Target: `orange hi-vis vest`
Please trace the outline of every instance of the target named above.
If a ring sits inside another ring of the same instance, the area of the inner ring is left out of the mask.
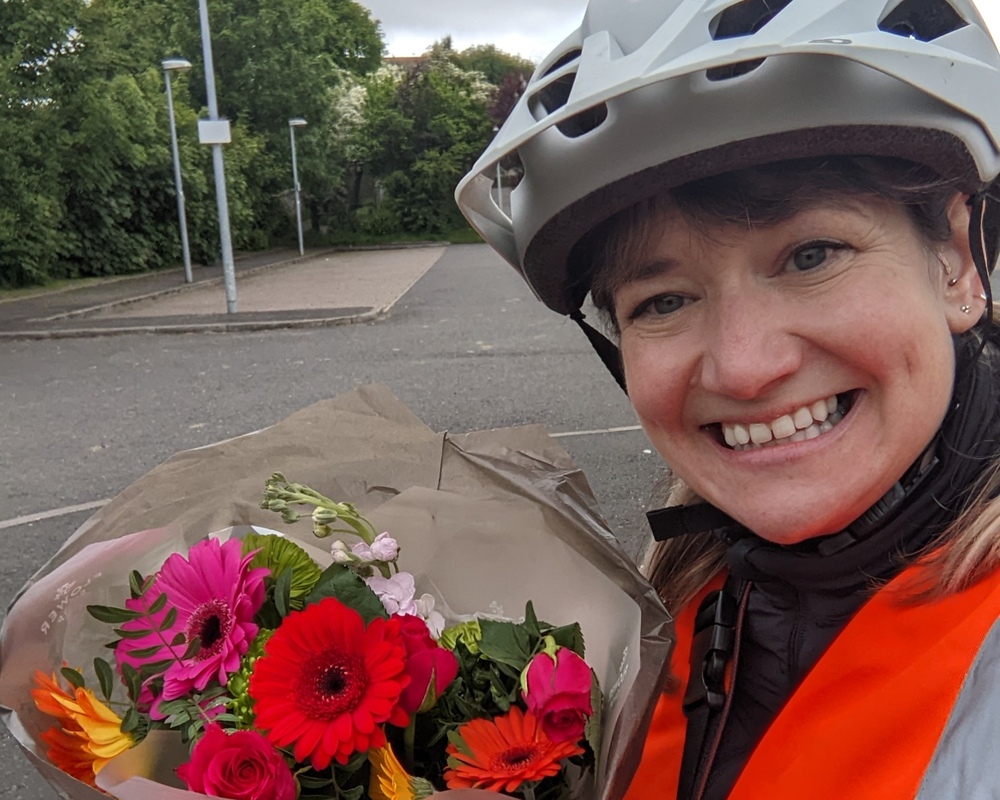
[[[906,602],[893,587],[914,577],[912,567],[878,592],[855,614],[789,699],[754,750],[728,800],[972,800],[1000,796],[1000,570],[959,594],[929,603]],[[639,768],[625,800],[672,800],[676,797],[686,725],[682,704],[696,611],[704,596],[722,584],[717,580],[690,603],[676,620],[678,641],[671,661],[682,688],[660,697]]]

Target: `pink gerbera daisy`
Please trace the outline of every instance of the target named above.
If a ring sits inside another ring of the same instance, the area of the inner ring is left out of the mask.
[[[239,669],[241,660],[258,631],[254,616],[263,604],[265,593],[263,582],[269,571],[263,568],[249,569],[254,554],[243,557],[241,541],[232,539],[223,544],[215,539],[207,539],[193,546],[186,557],[176,552],[167,559],[142,597],[125,603],[130,610],[147,610],[162,593],[168,598],[165,608],[156,614],[126,623],[121,627],[134,631],[159,627],[173,608],[177,612],[173,624],[159,632],[151,631],[143,638],[125,638],[115,647],[118,664],[128,663],[137,668],[144,664],[182,655],[188,643],[199,638],[200,650],[188,659],[177,658],[165,671],[162,699],[168,701],[192,692],[205,690],[213,680],[225,685],[229,675]],[[166,649],[179,635],[183,635],[185,644]],[[163,645],[160,651],[147,655],[155,645]]]

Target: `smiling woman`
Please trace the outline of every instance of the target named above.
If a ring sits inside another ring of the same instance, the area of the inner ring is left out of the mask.
[[[653,536],[647,575],[676,619],[678,644],[629,800],[661,798],[960,798],[996,796],[1000,778],[986,766],[1000,730],[991,710],[1000,699],[994,672],[1000,651],[1000,336],[992,318],[990,275],[998,250],[1000,147],[1000,55],[970,0],[715,0],[628,4],[591,0],[582,27],[543,61],[511,117],[456,194],[468,218],[550,307],[579,323],[629,397],[649,438],[671,470],[665,508],[649,513]],[[488,176],[496,161],[516,151],[525,168],[508,217],[492,203]],[[585,323],[580,308],[588,296],[605,320],[609,340]]]

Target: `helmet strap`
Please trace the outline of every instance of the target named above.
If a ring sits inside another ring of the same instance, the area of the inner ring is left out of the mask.
[[[579,309],[568,315],[578,325],[586,336],[591,345],[622,390],[627,394],[626,382],[619,349],[613,342],[585,321],[585,315]]]

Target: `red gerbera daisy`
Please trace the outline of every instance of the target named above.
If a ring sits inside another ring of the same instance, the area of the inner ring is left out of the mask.
[[[386,742],[382,723],[405,726],[410,718],[397,702],[409,679],[405,672],[405,648],[397,620],[374,619],[366,629],[360,614],[332,597],[288,615],[266,644],[265,655],[256,661],[247,689],[255,702],[256,724],[277,747],[294,746],[294,758],[300,762],[310,759],[315,770],[326,769],[333,758],[344,765],[353,753],[383,746]]]
[[[525,782],[532,782],[559,774],[561,767],[560,760],[584,753],[573,741],[553,742],[545,734],[536,717],[513,705],[507,714],[493,719],[475,719],[459,727],[457,732],[462,741],[460,745],[451,742],[447,748],[449,767],[443,775],[449,789],[476,788],[497,792],[512,792]]]

